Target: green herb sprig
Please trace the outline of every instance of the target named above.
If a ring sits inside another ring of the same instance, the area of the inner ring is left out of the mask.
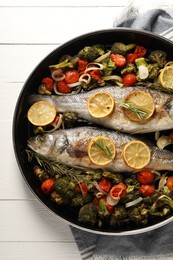
[[[98,139],[100,140],[94,141],[94,142],[97,147],[105,153],[108,157],[112,158],[112,154],[110,150],[107,145],[105,145],[102,139]]]
[[[121,107],[123,107],[127,109],[132,111],[133,112],[142,120],[146,118],[147,114],[147,112],[140,109],[134,106],[132,103],[123,101],[124,100],[120,100],[119,102],[118,100],[118,105]]]

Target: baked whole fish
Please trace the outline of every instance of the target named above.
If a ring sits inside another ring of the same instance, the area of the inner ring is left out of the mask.
[[[78,94],[61,96],[51,95],[52,96],[42,95],[31,95],[29,98],[29,103],[30,105],[40,100],[45,100],[55,106],[57,112],[68,112],[66,111],[77,112],[78,116],[91,122],[101,125],[105,128],[107,128],[133,134],[134,133],[146,133],[164,130],[171,129],[173,128],[173,95],[166,94],[158,91],[149,89],[142,87],[131,87],[121,88],[117,86],[115,87],[107,87],[95,89],[91,91],[87,92],[82,92]],[[130,120],[126,117],[124,113],[123,108],[117,105],[118,101],[122,100],[130,93],[136,90],[141,90],[151,95],[153,98],[155,106],[155,111],[151,118],[144,123],[137,123]],[[115,100],[116,105],[114,110],[112,114],[104,118],[96,118],[92,117],[88,111],[87,106],[87,101],[92,94],[96,92],[103,92],[103,91],[111,94]]]
[[[102,168],[107,171],[118,172],[133,172],[134,170],[127,165],[124,160],[122,156],[122,150],[125,144],[132,140],[136,140],[138,138],[122,133],[105,129],[101,129],[94,127],[77,127],[73,128],[64,130],[59,130],[49,133],[32,137],[28,141],[28,147],[35,152],[46,157],[50,158],[73,167],[79,167],[91,169],[98,168]],[[96,165],[91,162],[88,155],[88,144],[90,140],[97,136],[106,136],[112,138],[115,144],[116,148],[116,156],[114,160],[106,166],[102,167]],[[147,166],[147,169],[158,170],[156,171],[164,170],[168,170],[173,171],[173,153],[166,150],[161,150],[151,144],[147,144],[151,152],[151,158],[150,162]]]

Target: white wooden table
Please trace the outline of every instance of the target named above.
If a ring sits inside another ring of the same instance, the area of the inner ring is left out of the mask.
[[[64,42],[82,34],[96,30],[111,28],[115,17],[128,4],[128,0],[114,1],[116,0],[61,0],[0,0],[0,109],[1,130],[0,139],[0,159],[1,163],[0,192],[0,260],[29,260],[33,259],[41,260],[56,259],[64,260],[81,259],[75,242],[68,225],[59,220],[56,216],[51,213],[36,199],[23,180],[15,159],[12,142],[12,122],[15,104],[23,84],[34,67],[50,52]],[[166,0],[164,4],[171,4],[172,0]]]

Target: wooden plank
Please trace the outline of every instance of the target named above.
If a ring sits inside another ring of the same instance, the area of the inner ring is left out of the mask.
[[[2,260],[32,260],[30,259],[37,260],[49,260],[47,259],[56,260],[81,260],[77,247],[75,243],[76,242],[71,243],[65,242],[25,242],[21,241],[23,242],[0,242],[0,256]]]
[[[29,75],[42,59],[46,56],[57,47],[60,45],[0,45],[0,64],[1,68],[0,73],[0,84],[1,89],[4,89],[4,82],[13,83],[20,83],[26,81],[26,80]],[[18,95],[21,87],[22,87],[22,84],[18,85],[16,84],[14,88],[13,85],[9,86],[10,87],[10,91],[14,94],[13,99],[17,98]],[[3,97],[7,99],[6,90]],[[9,105],[12,106],[11,102]]]
[[[95,6],[120,6],[127,5],[129,2],[129,0],[123,0],[119,1],[111,0],[94,0],[90,1],[86,0],[72,0],[74,1],[68,0],[63,0],[63,2],[60,0],[36,0],[38,1],[32,0],[0,0],[0,6],[14,6],[18,7],[21,6],[37,6],[39,7],[50,6],[90,6],[94,7]]]
[[[97,30],[112,28],[114,19],[117,13],[119,13],[122,9],[122,7],[79,7],[74,10],[70,7],[60,7],[38,8],[34,7],[28,8],[24,7],[18,8],[5,8],[0,8],[0,34],[1,44],[12,43],[19,44],[17,43],[32,44],[45,43],[58,44],[64,42],[82,34]],[[4,28],[4,22],[6,26]]]
[[[0,206],[1,210],[0,219],[0,242],[6,242],[11,241],[15,242],[19,241],[23,241],[27,242],[32,241],[39,242],[37,241],[48,242],[62,242],[73,243],[74,239],[68,224],[65,223],[52,213],[37,200],[35,201],[24,200],[22,201],[16,201],[0,200]]]

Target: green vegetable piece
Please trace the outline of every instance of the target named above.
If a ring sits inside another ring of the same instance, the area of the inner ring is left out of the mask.
[[[101,219],[104,219],[110,216],[110,213],[107,208],[107,204],[105,200],[104,199],[100,199],[98,206],[98,214]]]
[[[123,176],[122,175],[118,173],[104,172],[103,171],[103,176],[113,180],[113,183],[116,184],[121,183],[119,182],[123,181]]]
[[[66,56],[63,56],[60,60],[58,64],[52,65],[49,66],[50,69],[64,69],[62,68],[75,69],[77,66],[77,58],[74,58],[69,55],[64,55]]]
[[[104,48],[102,45],[98,44],[91,46],[87,46],[80,50],[78,54],[79,57],[83,59],[87,59],[89,61],[93,61],[97,58],[105,53]]]
[[[130,50],[132,49],[137,45],[132,43],[132,44],[125,45],[124,43],[120,42],[116,42],[112,45],[111,50],[111,52],[114,54],[119,54],[124,55]]]
[[[78,216],[78,221],[86,224],[92,225],[92,226],[96,224],[97,222],[97,207],[95,203],[89,203],[80,208]]]
[[[104,70],[103,68],[102,72],[104,76],[109,76],[111,75],[113,70],[117,68],[116,67],[115,61],[114,63],[110,57],[108,57],[106,58],[101,62],[104,66]]]
[[[110,226],[114,227],[116,226],[120,226],[126,222],[128,221],[127,216],[127,212],[124,206],[120,205],[116,205],[118,206],[115,206],[115,209],[111,216],[110,222]]]
[[[154,50],[156,51],[152,51],[149,56],[149,62],[153,63],[157,63],[159,67],[159,68],[163,68],[167,61],[166,62],[167,53],[165,51],[159,50]]]
[[[125,67],[125,68],[122,69],[121,72],[122,75],[129,73],[136,74],[136,66],[132,63],[127,63]]]
[[[66,128],[70,128],[74,126],[78,119],[78,117],[77,113],[73,112],[64,112],[63,115],[62,119],[66,127]]]
[[[39,85],[38,89],[38,93],[44,95],[51,95],[52,93],[45,88],[47,87],[43,84]]]
[[[130,220],[135,223],[135,224],[139,226],[144,225],[146,225],[148,221],[148,210],[142,206],[134,206],[136,207],[132,207],[128,209],[128,214],[129,220]]]

